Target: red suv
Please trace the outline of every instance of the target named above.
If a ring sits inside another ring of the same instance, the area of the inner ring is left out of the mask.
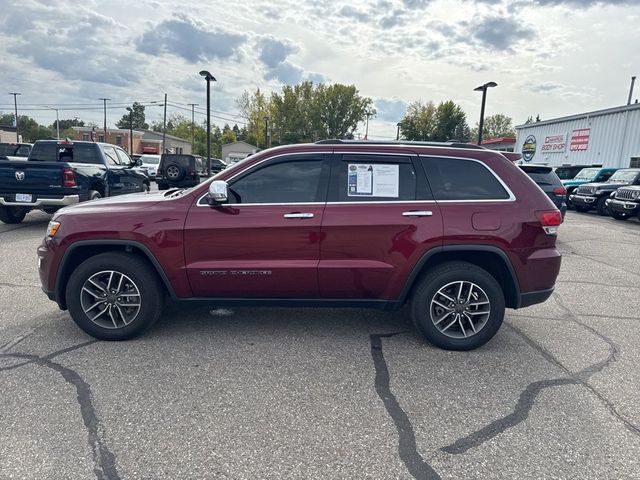
[[[269,149],[238,163],[198,186],[150,194],[137,194],[84,203],[62,209],[54,215],[42,244],[38,249],[40,278],[45,292],[88,334],[107,341],[133,338],[152,325],[161,313],[165,297],[184,303],[208,302],[213,305],[370,307],[395,311],[409,302],[416,327],[432,343],[445,349],[462,350],[477,348],[492,338],[502,323],[505,308],[520,308],[545,301],[552,293],[562,258],[556,248],[556,233],[562,219],[559,211],[527,175],[500,153],[472,145],[449,143],[381,143],[332,140]]]

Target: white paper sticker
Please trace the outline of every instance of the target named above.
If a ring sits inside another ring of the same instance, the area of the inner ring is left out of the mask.
[[[399,165],[369,164],[348,164],[348,196],[362,196],[399,198]]]

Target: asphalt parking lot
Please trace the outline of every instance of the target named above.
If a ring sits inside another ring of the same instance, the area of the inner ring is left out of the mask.
[[[346,309],[287,309],[179,310],[169,307],[157,325],[141,339],[122,343],[100,343],[87,336],[39,290],[35,252],[50,216],[32,211],[22,225],[0,225],[0,478],[91,478],[106,479],[210,478],[214,479],[295,478],[599,478],[640,478],[640,223],[569,212],[558,238],[564,260],[556,291],[547,303],[517,311],[509,310],[503,328],[489,344],[473,352],[446,352],[425,344],[410,325],[408,314]]]

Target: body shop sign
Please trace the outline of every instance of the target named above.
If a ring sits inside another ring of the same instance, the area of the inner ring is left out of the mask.
[[[566,151],[566,135],[556,135],[554,136],[546,136],[543,144],[540,150],[545,153],[561,153]]]

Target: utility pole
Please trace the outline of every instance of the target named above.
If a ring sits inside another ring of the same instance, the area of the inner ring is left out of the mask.
[[[167,93],[165,93],[164,98],[164,110],[163,127],[162,148],[162,154],[165,153],[165,149],[166,131],[166,121],[167,101]]]
[[[14,96],[15,117],[16,129],[16,142],[19,142],[19,134],[18,119],[17,100],[17,96],[22,94],[18,92],[10,92],[9,94]]]
[[[192,107],[192,114],[191,131],[192,141],[191,139],[192,148],[192,152],[190,153],[194,154],[195,141],[194,130],[194,110],[195,106],[197,106],[200,104],[190,103],[192,104],[187,104]]]
[[[106,102],[112,99],[108,98],[105,98],[101,97],[100,100],[103,100],[104,109],[104,122],[103,126],[104,132],[104,137],[103,141],[107,143],[107,130],[106,111],[107,107],[106,106]]]
[[[129,111],[130,129],[130,149],[129,154],[133,156],[133,108],[131,107],[126,107],[126,110]]]
[[[58,109],[45,105],[45,108],[52,109],[50,110],[55,110],[56,114],[56,124],[57,138],[59,141],[60,137],[59,120]]]
[[[400,133],[400,131],[401,123],[397,123],[397,132],[396,141],[399,141]]]
[[[265,124],[265,149],[269,149],[268,140],[269,134],[268,136],[269,126],[269,119],[266,115],[264,118]]]

